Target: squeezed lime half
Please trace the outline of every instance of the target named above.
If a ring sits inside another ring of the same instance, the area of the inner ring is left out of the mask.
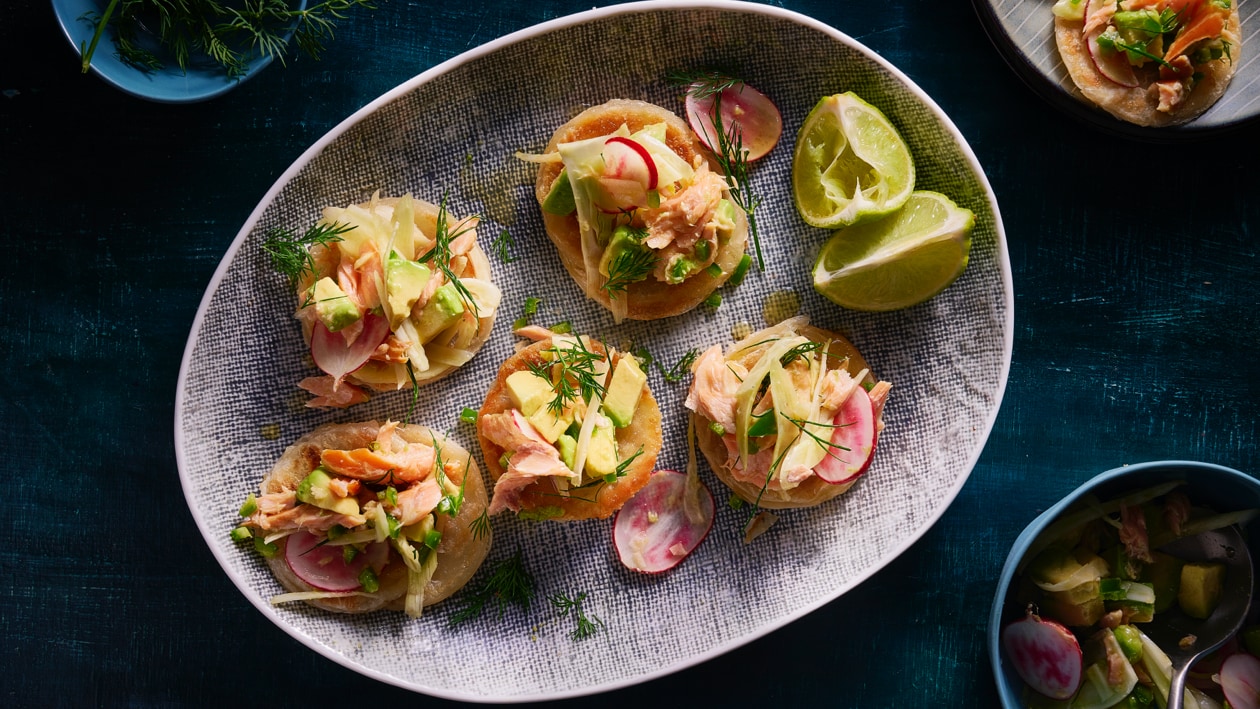
[[[812,109],[798,133],[793,159],[792,182],[798,212],[809,225],[835,229],[879,218],[903,206],[913,190],[915,178],[914,163],[907,145],[883,113],[851,92],[824,97]]]

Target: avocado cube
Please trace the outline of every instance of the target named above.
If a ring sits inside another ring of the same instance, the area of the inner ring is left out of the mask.
[[[1085,562],[1077,560],[1071,550],[1059,545],[1053,545],[1045,549],[1036,556],[1030,564],[1028,572],[1032,579],[1039,583],[1046,585],[1056,585],[1065,581],[1078,571]]]
[[[573,213],[576,209],[576,204],[572,186],[568,178],[567,169],[562,169],[558,176],[554,180],[548,193],[540,206],[545,212],[556,215],[563,216]]]
[[[317,316],[324,326],[331,332],[336,332],[359,320],[362,316],[358,309],[345,293],[331,277],[325,277],[318,280],[312,287],[310,297],[315,307]]]
[[[602,404],[603,412],[617,428],[624,428],[630,424],[647,379],[634,357],[623,356],[615,367],[612,379],[608,387]]]
[[[558,416],[548,407],[542,406],[531,415],[527,417],[530,422],[549,443],[555,443],[561,434],[563,434],[573,420],[573,414],[571,410],[567,410]]]
[[[615,473],[618,465],[617,446],[613,427],[597,427],[593,429],[588,446],[585,468],[591,477],[611,475]]]
[[[615,228],[609,239],[608,243],[601,258],[598,268],[598,272],[608,277],[612,264],[623,254],[644,251],[649,248],[641,242],[645,232],[635,230],[623,225]],[[644,273],[636,280],[645,280],[649,274]]]
[[[352,497],[339,497],[333,494],[330,488],[331,478],[323,467],[317,467],[310,472],[299,484],[295,497],[300,501],[320,508],[346,515],[357,515],[360,511],[358,501]]]
[[[554,397],[555,393],[550,382],[538,376],[529,370],[520,370],[509,375],[506,380],[506,385],[510,398],[517,409],[527,417],[531,416]]]
[[[1092,626],[1100,620],[1105,611],[1104,603],[1099,592],[1099,580],[1094,580],[1063,592],[1046,592],[1043,607],[1045,616],[1054,618],[1071,627],[1085,627]]]
[[[1185,562],[1169,554],[1158,551],[1152,551],[1153,563],[1144,565],[1140,579],[1153,585],[1156,598],[1154,605],[1154,613],[1161,613],[1172,607],[1177,599],[1181,576],[1182,568]]]
[[[559,436],[556,443],[561,459],[565,466],[572,470],[575,464],[577,440],[566,433]]]
[[[388,302],[391,314],[390,325],[391,329],[397,329],[408,316],[431,277],[431,271],[426,265],[392,256],[386,261],[385,272],[385,282]]]
[[[1178,602],[1183,612],[1192,618],[1205,619],[1210,617],[1220,600],[1225,572],[1225,565],[1220,562],[1205,562],[1201,563],[1187,563],[1182,567]]]
[[[415,328],[422,345],[427,343],[452,324],[464,313],[464,306],[461,297],[452,283],[446,283],[436,289],[433,295],[422,311],[419,318],[415,322]]]

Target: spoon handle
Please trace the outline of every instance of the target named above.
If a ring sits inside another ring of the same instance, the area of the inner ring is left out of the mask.
[[[1168,700],[1166,709],[1183,709],[1183,704],[1186,684],[1190,663],[1186,663],[1175,669],[1171,678]]]

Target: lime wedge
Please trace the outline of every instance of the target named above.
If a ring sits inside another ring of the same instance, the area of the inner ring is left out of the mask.
[[[914,187],[915,175],[914,164],[907,146],[883,113],[854,94],[850,92],[825,97],[813,108],[799,131],[793,159],[792,180],[798,212],[808,224],[823,228],[838,228],[874,219],[892,212],[904,205]]]
[[[901,309],[926,301],[951,284],[965,269],[968,262],[974,214],[939,193],[916,190],[900,210],[885,219],[855,226],[839,231],[822,247],[813,272],[814,288],[833,302],[847,308],[866,311],[885,311]]]

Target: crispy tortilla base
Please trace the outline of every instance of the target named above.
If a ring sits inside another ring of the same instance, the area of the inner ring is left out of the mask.
[[[737,480],[726,466],[727,450],[721,436],[712,431],[706,418],[692,412],[691,417],[699,447],[717,477],[744,501],[770,509],[784,509],[816,506],[842,494],[852,487],[860,477],[843,484],[832,484],[812,475],[795,488],[786,491],[768,488],[762,493],[762,486]],[[828,351],[836,358],[849,358],[845,368],[854,377],[868,367],[863,357],[847,339],[837,333],[805,324],[796,333],[815,342],[832,341]],[[754,354],[736,360],[749,369],[759,359]],[[874,382],[875,378],[868,372],[863,382]]]
[[[434,239],[440,209],[438,205],[413,197],[414,222],[423,234]],[[334,276],[335,265],[327,258],[321,258],[327,251],[321,252],[315,251],[316,273],[298,284],[298,308],[305,302],[304,294],[315,281],[325,276]],[[479,244],[475,243],[467,255],[471,272],[468,277],[492,282],[490,262]],[[489,338],[495,319],[495,313],[479,318],[476,331],[465,349],[475,354]],[[453,373],[458,367],[450,365],[435,365],[424,373],[417,373],[416,383],[421,386],[433,383]],[[345,380],[368,390],[383,391],[396,391],[400,388],[395,384],[366,381],[356,376],[357,372],[346,376]],[[302,319],[304,343],[310,344],[313,323]],[[398,198],[380,198],[378,203],[392,206],[398,202]],[[370,360],[359,372],[365,372],[371,369],[375,363]],[[409,377],[400,389],[410,389],[412,385]],[[452,218],[448,215],[448,221],[456,225],[461,220]],[[369,203],[362,203],[362,207],[367,208]]]
[[[1159,127],[1178,125],[1193,120],[1213,105],[1225,92],[1240,59],[1240,21],[1237,2],[1235,2],[1224,35],[1231,43],[1232,60],[1212,61],[1196,67],[1203,75],[1184,102],[1168,113],[1157,111],[1159,100],[1158,89],[1152,84],[1158,79],[1158,70],[1151,67],[1135,69],[1140,85],[1132,88],[1121,86],[1111,81],[1100,73],[1090,57],[1083,34],[1084,21],[1055,18],[1055,38],[1061,57],[1073,81],[1087,99],[1117,118],[1140,126]]]
[[[645,126],[664,122],[667,127],[667,145],[691,165],[697,156],[704,156],[710,170],[721,174],[686,123],[670,111],[644,101],[615,99],[604,104],[587,109],[559,128],[548,143],[544,153],[556,152],[559,144],[611,134],[624,123],[633,132]],[[638,320],[651,320],[677,315],[693,309],[726,281],[744,254],[748,235],[748,226],[744,212],[736,207],[736,228],[727,243],[719,246],[715,261],[722,269],[722,275],[715,278],[702,272],[676,285],[669,285],[650,276],[647,280],[630,284],[627,291],[629,302],[627,318]],[[548,235],[555,246],[567,271],[588,296],[610,309],[609,295],[601,289],[588,290],[577,215],[559,216],[543,211],[543,217]],[[536,199],[542,204],[563,166],[559,163],[544,163],[540,167],[536,183]],[[729,190],[724,190],[725,197],[729,200]]]
[[[524,489],[521,499],[521,512],[538,512],[546,508],[556,508],[561,514],[548,517],[560,521],[608,518],[646,484],[654,468],[662,443],[660,408],[645,384],[629,427],[616,429],[619,459],[625,460],[642,448],[642,453],[627,466],[626,474],[614,483],[601,485],[564,495],[559,492],[551,478],[541,479]],[[550,338],[524,348],[505,361],[480,410],[479,416],[502,413],[514,407],[506,385],[507,377],[515,372],[527,369],[529,363],[544,363],[542,353],[552,346]],[[499,461],[505,450],[482,435],[479,425],[478,437],[486,467],[493,481],[497,481],[504,471]],[[606,350],[602,343],[592,340],[588,346],[594,351],[602,353]],[[613,355],[613,366],[626,354],[618,352]],[[591,501],[591,488],[596,490]]]
[[[444,461],[465,460],[467,476],[464,491],[464,501],[457,516],[437,515],[436,529],[443,533],[437,549],[438,563],[433,577],[425,588],[423,605],[427,607],[445,599],[464,586],[481,565],[489,550],[492,535],[486,534],[477,540],[472,533],[471,525],[486,509],[488,502],[485,486],[475,461],[466,449],[425,426],[404,424],[397,428],[397,434],[409,442],[431,444],[435,437],[439,443]],[[288,447],[261,484],[261,492],[265,494],[295,489],[311,470],[319,465],[321,451],[328,449],[352,449],[366,446],[376,439],[381,424],[375,421],[357,423],[324,425],[302,437]],[[407,569],[392,549],[390,562],[379,575],[381,589],[373,595],[309,600],[304,602],[324,610],[346,613],[361,613],[380,609],[403,610],[407,583]],[[280,552],[266,560],[274,575],[287,590],[294,592],[317,590],[296,576],[285,559],[285,538],[277,542]],[[464,482],[452,475],[452,481],[458,484]]]

